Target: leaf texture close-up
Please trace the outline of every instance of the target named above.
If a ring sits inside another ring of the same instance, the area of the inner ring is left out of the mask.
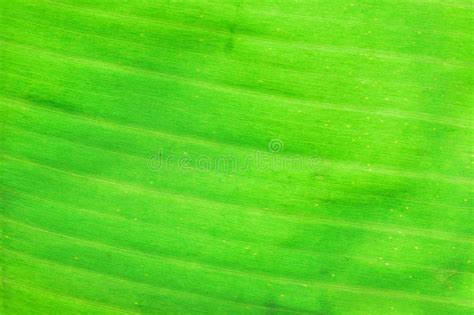
[[[474,2],[470,0],[66,0],[1,0],[0,157],[2,314],[474,314],[474,225],[472,192],[474,180],[473,94]]]

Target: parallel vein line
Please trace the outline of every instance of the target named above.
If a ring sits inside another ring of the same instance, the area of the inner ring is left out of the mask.
[[[43,197],[39,197],[29,193],[0,188],[0,190],[6,191],[11,194],[16,194],[21,195],[44,202],[78,211],[105,218],[122,221],[133,222],[130,218],[123,216],[99,212],[88,208],[80,207],[67,203]],[[346,258],[357,260],[371,264],[377,258],[363,257],[328,253],[302,249],[296,249],[273,244],[271,245],[264,245],[268,248],[271,248],[287,250],[291,252],[297,252],[306,253],[317,256],[329,257]],[[464,275],[473,276],[474,273],[449,269],[445,269],[422,265],[396,262],[385,260],[383,260],[391,265],[409,267],[413,267],[438,272],[462,274]],[[233,239],[216,237],[202,232],[191,232],[180,230],[181,235],[183,233],[190,236],[198,235],[204,237],[214,240],[222,241],[243,245],[258,246],[263,244]],[[150,223],[139,220],[140,224],[151,227],[163,229],[162,225],[154,223]]]
[[[146,290],[150,290],[159,292],[163,292],[175,295],[183,295],[192,296],[213,301],[217,301],[223,303],[231,305],[237,305],[249,308],[249,307],[261,309],[282,311],[290,313],[304,313],[287,309],[254,304],[219,298],[208,294],[207,295],[192,292],[168,288],[130,279],[114,274],[109,274],[79,267],[68,265],[47,259],[39,258],[11,249],[5,249],[5,251],[18,256],[45,264],[53,266],[59,269],[82,273],[91,276],[101,278],[106,278],[139,287]]]
[[[287,283],[304,287],[311,286],[339,291],[378,296],[389,298],[409,299],[434,303],[449,304],[474,308],[473,302],[469,301],[447,298],[426,296],[422,295],[390,290],[375,289],[366,287],[359,287],[343,285],[336,285],[314,281],[302,281],[284,277],[277,277],[259,273],[224,268],[206,265],[204,264],[151,254],[126,248],[114,246],[95,241],[87,240],[56,232],[51,231],[10,219],[2,215],[1,218],[5,221],[9,223],[23,226],[27,228],[58,237],[68,239],[76,243],[83,244],[87,246],[111,250],[124,253],[128,255],[134,255],[168,262],[186,267],[204,269],[241,276],[250,276],[259,278],[268,281],[273,281],[283,283]]]
[[[222,146],[234,149],[256,152],[250,148],[221,142],[211,141],[196,137],[184,136],[169,133],[152,129],[148,129],[141,127],[132,126],[128,124],[119,123],[109,120],[93,118],[89,116],[81,114],[72,114],[61,111],[43,107],[24,100],[20,101],[16,98],[2,96],[10,102],[28,109],[32,108],[59,115],[63,115],[73,118],[91,122],[98,125],[111,126],[117,128],[123,128],[135,131],[183,141],[210,146]],[[360,171],[368,173],[377,173],[383,175],[395,176],[438,181],[444,181],[448,183],[465,185],[472,184],[473,180],[469,178],[457,177],[427,173],[419,173],[411,171],[402,171],[378,166],[373,166],[369,167],[352,163],[347,163],[339,161],[321,160],[322,163],[326,163],[355,171]]]
[[[341,47],[335,46],[310,44],[301,42],[294,41],[290,42],[262,36],[243,34],[239,34],[238,36],[247,38],[253,40],[270,43],[277,45],[298,47],[310,49],[315,49],[326,52],[333,53],[357,55],[370,55],[377,58],[402,61],[415,61],[433,64],[435,65],[468,68],[472,65],[467,62],[457,62],[452,60],[422,55],[401,53],[372,49],[367,49],[356,47]],[[78,11],[88,12],[96,15],[118,19],[129,20],[134,20],[150,24],[159,24],[177,28],[198,31],[229,37],[229,32],[212,29],[205,27],[181,24],[138,16],[106,12],[102,10],[87,8],[68,4],[60,3],[53,1],[46,1],[59,7],[71,8]]]
[[[68,33],[76,35],[83,35],[103,39],[114,42],[130,44],[141,47],[152,48],[154,49],[159,48],[167,49],[167,45],[161,45],[158,43],[155,45],[148,44],[122,38],[115,38],[110,36],[91,33],[83,31],[75,30],[65,27],[48,24],[39,23],[35,21],[26,20],[12,17],[7,18],[17,21],[42,27],[57,29],[65,33]],[[444,91],[452,93],[457,93],[458,91],[449,90],[441,87],[425,86],[400,83],[396,83],[389,81],[376,81],[394,87],[409,87],[423,89],[430,89],[438,91]],[[222,58],[245,67],[252,63],[249,61],[242,61],[230,58],[225,55]],[[372,78],[366,77],[357,77],[353,79],[360,82],[372,81]],[[185,51],[189,54],[201,57],[206,57],[205,54],[192,51]],[[309,72],[302,69],[292,70],[291,71],[297,73],[303,72],[306,73],[319,74],[318,72],[310,71]],[[341,78],[344,76],[324,73],[325,77]],[[285,71],[289,71],[291,69],[285,69]]]
[[[450,119],[441,119],[425,114],[417,115],[413,113],[397,110],[390,110],[390,109],[370,111],[346,106],[327,103],[323,103],[279,94],[271,94],[266,92],[262,92],[249,88],[235,86],[227,84],[215,83],[204,81],[194,78],[190,78],[178,75],[151,70],[135,66],[130,66],[115,62],[108,62],[98,59],[93,60],[89,58],[70,55],[53,51],[35,46],[16,43],[10,40],[0,39],[0,43],[2,42],[8,45],[18,47],[45,55],[72,61],[77,63],[120,72],[126,72],[136,75],[137,73],[146,76],[164,78],[175,82],[228,93],[245,94],[268,99],[272,101],[277,100],[291,104],[296,104],[310,108],[317,108],[327,110],[358,113],[362,115],[375,116],[382,116],[388,118],[409,119],[418,120],[443,125],[451,126],[466,129],[474,129],[474,127],[468,122]]]
[[[12,280],[7,277],[2,279],[3,283],[7,285],[20,287],[26,289],[38,292],[45,295],[51,295],[55,296],[72,301],[76,303],[90,305],[100,309],[122,313],[127,314],[140,314],[140,313],[133,311],[106,304],[102,302],[99,302],[88,299],[80,298],[69,295],[62,293],[55,292],[41,288],[37,286],[33,286],[29,284],[25,284],[16,280]],[[2,289],[5,290],[5,288]]]
[[[41,133],[29,131],[23,129],[0,123],[3,128],[26,134],[30,134],[40,138],[53,139],[57,142],[61,142],[70,145],[83,148],[87,150],[97,150],[109,154],[120,155],[132,159],[142,160],[145,165],[148,161],[148,160],[142,156],[137,155],[111,149],[107,149],[82,143],[75,141]],[[384,199],[402,201],[412,203],[434,206],[440,206],[448,208],[467,210],[472,209],[469,207],[455,206],[451,205],[430,203],[406,198],[401,198],[389,196],[366,193],[347,192],[348,195],[355,196],[366,196]],[[291,187],[298,187],[308,189],[312,188],[310,186],[291,183]],[[239,179],[241,176],[230,174],[225,174],[226,177]],[[207,172],[197,168],[189,165],[188,168],[199,172]],[[263,181],[265,179],[257,179]],[[323,189],[321,191],[329,191]],[[213,172],[211,169],[209,172]]]
[[[426,237],[434,237],[446,240],[461,242],[465,243],[474,244],[474,240],[464,237],[454,236],[438,231],[422,231],[418,229],[410,229],[398,227],[390,227],[378,224],[360,223],[356,223],[347,221],[322,218],[303,218],[293,215],[277,213],[258,208],[250,207],[245,207],[245,209],[265,214],[292,220],[308,222],[308,220],[314,220],[315,223],[332,225],[337,226],[344,226],[362,229],[388,232],[389,233],[402,233]],[[202,203],[224,205],[229,205],[224,203],[194,196],[183,195],[167,192],[154,190],[134,184],[125,183],[114,180],[105,179],[89,174],[80,174],[69,171],[63,170],[42,164],[33,161],[7,155],[1,155],[2,158],[14,160],[23,163],[34,165],[34,166],[51,170],[71,176],[83,178],[94,181],[104,183],[122,188],[143,191],[149,194],[166,195],[175,198],[184,198]],[[238,205],[230,204],[230,205],[239,207]]]

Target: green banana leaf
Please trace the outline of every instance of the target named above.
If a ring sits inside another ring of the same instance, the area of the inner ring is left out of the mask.
[[[1,140],[2,314],[470,314],[474,313],[473,123],[473,0],[127,0],[5,0],[1,2]]]

